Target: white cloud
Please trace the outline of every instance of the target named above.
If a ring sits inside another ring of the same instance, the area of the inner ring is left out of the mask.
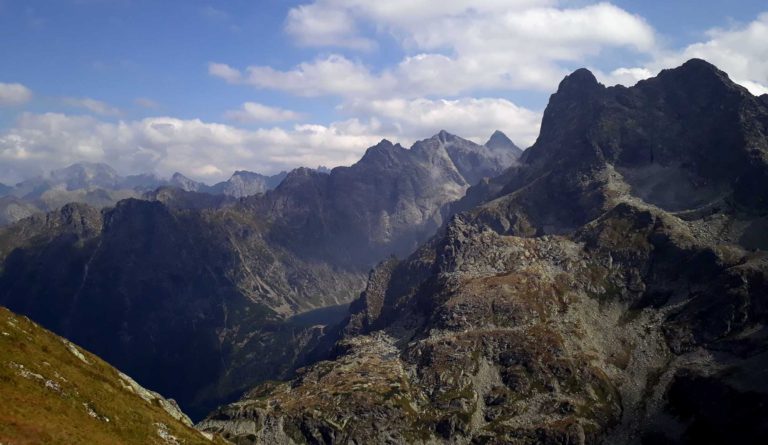
[[[227,125],[166,117],[156,117],[133,121],[105,122],[90,116],[74,116],[54,113],[38,114],[24,113],[13,127],[0,134],[0,182],[14,182],[56,168],[80,161],[106,162],[123,173],[154,172],[167,177],[176,171],[185,172],[196,178],[210,182],[224,179],[234,171],[243,169],[271,173],[300,166],[335,165],[347,165],[357,161],[366,148],[380,140],[375,124],[362,123],[354,119],[325,125],[297,125],[293,129],[269,128],[246,130]]]
[[[0,82],[0,106],[11,106],[24,104],[32,98],[32,93],[30,89],[23,85],[18,83],[4,83]]]
[[[531,145],[537,137],[542,114],[517,106],[508,100],[493,98],[463,98],[458,100],[392,99],[368,101],[354,101],[341,106],[342,111],[355,115],[367,116],[378,121],[381,133],[396,135],[396,140],[407,144],[436,133],[442,129],[482,144],[496,130],[502,130],[516,143],[524,148]]]
[[[242,80],[242,76],[239,70],[237,70],[225,64],[217,63],[209,63],[208,70],[209,74],[213,76],[221,78],[231,83],[237,83]]]
[[[280,108],[267,106],[259,103],[251,102],[246,102],[237,110],[232,110],[225,113],[226,118],[232,120],[245,123],[274,122],[294,121],[302,118],[301,114],[293,111]]]
[[[387,26],[417,26],[426,22],[446,17],[475,14],[481,14],[496,13],[513,10],[523,10],[538,7],[552,6],[559,3],[555,0],[477,0],[470,2],[463,0],[442,0],[438,6],[433,0],[391,0],[384,2],[374,2],[366,0],[317,0],[309,5],[328,10],[342,10],[359,19],[364,19]]]
[[[332,46],[363,50],[369,50],[376,46],[374,41],[358,36],[354,18],[346,11],[342,9],[326,8],[316,4],[301,5],[290,10],[286,22],[286,32],[293,36],[297,43],[303,46],[315,47],[320,46]]]
[[[528,146],[538,134],[539,113],[519,107],[504,99],[484,99],[464,98],[455,100],[397,99],[351,102],[342,106],[340,111],[361,116],[324,125],[314,124],[298,124],[288,129],[278,128],[243,129],[229,125],[168,117],[155,117],[131,121],[106,122],[96,117],[48,113],[43,114],[23,113],[12,127],[0,134],[0,182],[13,182],[79,161],[106,162],[124,174],[151,172],[166,176],[178,171],[210,183],[226,178],[235,170],[250,170],[265,173],[272,173],[301,166],[349,165],[359,160],[366,148],[385,138],[408,145],[444,129],[482,143],[495,129],[501,129],[521,146]]]
[[[85,109],[94,113],[107,116],[117,116],[121,114],[121,111],[117,108],[110,105],[102,101],[90,98],[64,98],[63,101],[66,105],[73,107]]]
[[[656,43],[655,31],[640,17],[608,3],[600,3],[574,8],[563,8],[555,0],[494,0],[473,2],[446,0],[436,7],[434,2],[423,0],[376,2],[357,0],[318,0],[291,9],[286,22],[286,30],[299,44],[317,46],[343,46],[343,42],[357,42],[370,39],[358,30],[374,28],[382,35],[393,37],[408,54],[396,65],[374,72],[360,62],[336,54],[300,64],[290,70],[278,70],[268,66],[251,66],[244,77],[238,70],[227,65],[211,64],[210,73],[231,82],[249,84],[261,88],[275,89],[303,96],[336,95],[350,97],[406,97],[458,95],[489,89],[525,89],[552,90],[572,66],[609,49],[622,49],[644,54],[654,51]]]
[[[394,86],[394,79],[385,76],[375,77],[362,63],[354,62],[340,55],[332,55],[309,62],[305,62],[288,71],[280,71],[267,66],[252,66],[247,68],[247,72],[244,76],[240,71],[225,64],[213,63],[209,64],[209,73],[213,75],[224,79],[231,83],[241,83],[251,85],[259,88],[280,90],[307,97],[312,97],[326,95],[344,95],[363,96],[379,91],[386,86]]]
[[[595,69],[592,70],[598,79],[603,83],[607,85],[613,85],[620,84],[626,86],[633,86],[639,81],[652,77],[654,74],[650,69],[639,67],[632,68],[619,68],[614,70],[607,74]]]

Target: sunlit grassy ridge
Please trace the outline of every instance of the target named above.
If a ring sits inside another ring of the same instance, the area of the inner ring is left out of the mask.
[[[200,444],[223,443],[220,439],[210,440],[188,425],[186,417],[154,393],[141,389],[127,377],[97,357],[75,346],[27,319],[0,307],[0,408],[0,443],[7,445],[38,444]],[[163,408],[164,402],[169,410]]]

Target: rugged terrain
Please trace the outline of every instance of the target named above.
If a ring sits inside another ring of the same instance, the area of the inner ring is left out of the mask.
[[[352,305],[331,358],[308,365],[293,380],[259,385],[239,401],[214,411],[199,427],[220,433],[240,444],[262,443],[691,444],[763,443],[768,434],[768,388],[764,374],[768,366],[768,130],[768,102],[730,81],[727,75],[704,61],[693,60],[630,88],[601,86],[588,70],[579,70],[565,78],[546,109],[538,141],[522,155],[521,164],[472,188],[452,209],[460,211],[427,243],[404,260],[388,259],[371,272],[364,293]]]
[[[0,405],[0,442],[7,444],[137,444],[224,444],[223,440],[202,433],[192,428],[192,423],[174,402],[140,386],[131,378],[108,365],[103,360],[42,328],[25,317],[18,316],[0,306],[0,391],[2,398]]]
[[[54,212],[32,216],[0,231],[0,303],[96,353],[144,385],[176,399],[191,416],[199,418],[222,401],[230,401],[258,381],[289,377],[296,366],[325,353],[331,347],[328,325],[339,321],[339,312],[364,289],[368,268],[392,253],[408,254],[442,225],[446,204],[461,197],[471,184],[469,178],[499,174],[515,157],[500,162],[498,151],[443,133],[406,149],[385,141],[369,150],[360,162],[325,173],[308,169],[293,170],[274,190],[241,199],[164,187],[145,195],[145,199],[126,199],[103,211],[84,204],[69,204]]]

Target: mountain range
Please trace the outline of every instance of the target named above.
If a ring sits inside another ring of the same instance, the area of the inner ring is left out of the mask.
[[[768,434],[768,253],[768,95],[755,97],[710,63],[695,59],[630,87],[601,85],[586,68],[566,76],[548,102],[537,141],[523,152],[499,132],[482,146],[443,131],[408,148],[385,140],[368,149],[357,164],[325,171],[302,168],[289,172],[274,188],[235,200],[177,175],[173,187],[161,187],[101,209],[78,202],[45,214],[35,214],[0,230],[0,303],[98,355],[148,388],[174,399],[198,423],[195,427],[238,444],[357,443],[548,444],[762,444]],[[14,348],[36,348],[36,337],[19,336]],[[43,377],[42,364],[24,364]]]
[[[211,186],[187,178],[177,172],[168,180],[160,178],[154,174],[144,174],[121,176],[109,164],[81,162],[64,168],[51,171],[46,175],[25,180],[12,187],[0,183],[0,226],[9,224],[35,214],[55,210],[69,203],[84,203],[97,208],[112,207],[120,200],[130,198],[142,198],[145,193],[156,191],[159,188],[178,188],[184,190],[240,198],[264,192],[277,186],[288,173],[283,172],[272,176],[268,176],[246,171],[237,171],[227,180]]]
[[[0,303],[90,350],[154,390],[173,398],[193,417],[203,416],[223,400],[232,400],[257,381],[287,377],[299,363],[328,349],[326,328],[364,286],[367,270],[389,254],[408,254],[443,224],[446,205],[462,196],[473,178],[497,174],[515,161],[514,151],[500,152],[442,132],[432,138],[417,142],[409,150],[386,141],[370,148],[358,163],[325,173],[304,168],[291,171],[275,189],[238,200],[212,199],[212,195],[178,188],[164,188],[145,194],[145,199],[125,199],[103,210],[84,204],[68,204],[57,211],[27,218],[0,231]],[[322,308],[341,306],[335,313]],[[181,183],[180,174],[171,179]]]
[[[331,357],[304,367],[291,381],[258,385],[239,401],[213,412],[199,427],[239,443],[278,443],[689,444],[762,443],[768,432],[768,388],[762,375],[768,366],[766,321],[768,312],[768,106],[704,60],[693,60],[630,88],[601,86],[587,69],[566,76],[549,102],[536,143],[523,154],[519,165],[467,192],[461,211],[406,260],[386,260],[371,272],[364,293],[352,304]]]

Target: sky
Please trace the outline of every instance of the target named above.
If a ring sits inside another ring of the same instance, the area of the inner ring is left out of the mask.
[[[368,147],[385,138],[406,146],[444,130],[481,143],[497,128],[523,148],[535,142],[546,101],[566,74],[586,66],[606,85],[630,85],[697,56],[710,61],[756,95],[768,93],[768,4],[763,0],[615,0],[611,3],[582,0],[391,0],[379,2],[364,0],[0,0],[0,182],[9,184],[77,162],[106,162],[123,174],[150,172],[166,177],[177,171],[209,183],[228,178],[235,169],[270,174],[300,166],[332,166],[353,164]]]

